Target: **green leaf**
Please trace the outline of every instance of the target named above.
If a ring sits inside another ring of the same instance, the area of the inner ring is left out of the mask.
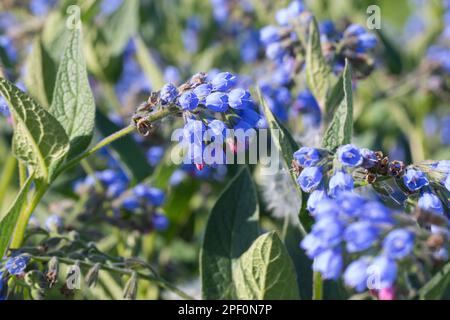
[[[202,294],[205,299],[237,299],[233,272],[234,266],[241,255],[250,248],[251,244],[259,235],[258,225],[259,213],[256,191],[251,178],[249,170],[244,166],[226,188],[217,201],[212,210],[207,224],[200,257],[200,271],[202,282]]]
[[[87,148],[92,138],[95,125],[95,105],[93,96],[89,85],[83,52],[81,28],[74,28],[71,32],[58,70],[52,104],[49,110],[58,120],[64,127],[67,134],[70,140],[70,149],[68,158],[78,155]]]
[[[344,97],[343,82],[343,78],[344,74],[342,73],[328,95],[326,101],[325,109],[326,111],[326,116],[327,124],[331,118],[332,119],[334,114],[336,111],[336,109],[342,101]]]
[[[329,78],[331,74],[331,71],[323,56],[320,40],[320,34],[317,22],[314,17],[309,26],[309,37],[306,52],[306,79],[308,87],[312,92],[322,110],[324,110],[329,87]]]
[[[20,215],[20,213],[24,203],[32,181],[34,177],[31,174],[19,192],[13,203],[9,209],[6,214],[0,222],[0,257],[4,257],[6,253],[12,236],[16,225]]]
[[[339,105],[324,136],[322,143],[323,147],[333,150],[341,145],[347,144],[351,142],[353,127],[353,109],[352,86],[352,82],[351,67],[347,60],[346,62],[343,75],[343,86],[344,98]]]
[[[32,49],[27,59],[26,66],[27,71],[24,80],[28,90],[33,97],[44,107],[47,108],[51,105],[53,90],[55,83],[56,66],[54,61],[44,47],[40,38],[38,36],[35,40],[32,46]]]
[[[103,35],[108,45],[108,51],[111,56],[116,56],[120,54],[126,46],[130,38],[135,34],[138,29],[139,17],[139,0],[128,0],[123,2],[119,9],[114,12],[107,20],[106,24],[102,28]]]
[[[64,159],[69,149],[69,141],[64,129],[58,121],[47,111],[34,100],[11,83],[7,79],[0,78],[0,93],[8,103],[13,114],[15,122],[15,127],[13,139],[13,152],[18,159],[23,162],[29,167],[30,171],[35,173],[35,177],[45,182],[49,182],[53,179],[55,171]]]
[[[122,163],[125,167],[125,170],[129,172],[138,183],[151,175],[153,171],[152,167],[148,163],[147,159],[140,146],[139,147],[131,135],[127,135],[118,140],[114,141],[110,146],[117,154]],[[97,110],[97,128],[104,137],[108,136],[115,132],[119,131],[121,129],[104,115],[100,110]]]
[[[272,138],[282,157],[286,168],[291,168],[294,152],[300,148],[289,132],[276,118],[273,114],[262,96],[261,92],[258,90],[259,101],[271,132]],[[305,210],[301,210],[300,215],[300,221],[303,234],[307,232],[313,224],[313,220]],[[307,194],[302,191],[297,182],[297,178],[292,170],[289,170],[292,181],[292,187],[296,189],[302,200],[302,204],[307,202]],[[279,134],[274,134],[275,131]]]
[[[136,48],[136,57],[143,70],[150,82],[154,88],[161,88],[165,83],[163,75],[160,68],[147,47],[140,36],[136,36],[134,40]]]
[[[442,268],[428,283],[419,290],[419,295],[421,299],[428,299],[426,300],[432,299],[434,300],[441,299],[443,296],[448,297],[450,296],[450,263],[446,263]]]
[[[236,286],[236,291],[238,299],[253,300],[294,300],[300,298],[294,266],[286,249],[276,233],[272,232],[262,235],[253,243],[249,250],[244,253],[235,266],[235,277],[234,282]]]

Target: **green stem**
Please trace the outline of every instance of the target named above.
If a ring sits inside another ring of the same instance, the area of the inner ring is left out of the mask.
[[[17,162],[14,156],[10,155],[6,160],[4,166],[0,180],[0,203],[3,203],[4,198],[6,194],[6,191],[10,184],[14,175],[16,168],[16,164]]]
[[[323,298],[323,282],[321,274],[318,272],[314,272],[313,275],[313,300],[322,300]]]
[[[48,185],[42,185],[33,196],[31,201],[28,206],[26,206],[25,210],[22,210],[20,214],[12,240],[11,244],[11,248],[20,248],[23,242],[27,225],[30,217],[39,203],[48,188]]]

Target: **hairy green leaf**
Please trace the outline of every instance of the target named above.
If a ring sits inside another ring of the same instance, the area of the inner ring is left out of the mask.
[[[200,257],[200,270],[202,282],[202,294],[205,299],[237,299],[233,272],[234,266],[242,254],[248,249],[259,234],[258,226],[259,212],[256,192],[248,169],[245,166],[230,183],[221,195],[212,210],[207,224]]]
[[[56,170],[64,159],[69,149],[69,141],[64,129],[58,121],[47,111],[34,100],[11,83],[7,79],[0,78],[0,93],[7,101],[12,111],[15,122],[15,127],[13,141],[13,152],[18,159],[23,162],[29,167],[30,171],[35,173],[36,178],[45,182],[51,181]]]
[[[235,279],[236,291],[238,299],[255,300],[292,300],[300,298],[294,266],[286,249],[276,233],[273,231],[259,237],[243,255],[235,266]]]
[[[0,257],[4,257],[6,253],[12,236],[16,225],[20,215],[21,210],[26,199],[27,194],[30,186],[33,179],[33,174],[27,180],[19,192],[17,196],[9,209],[6,214],[0,222]]]
[[[56,66],[54,61],[44,47],[40,38],[36,38],[33,44],[32,49],[27,59],[26,68],[27,72],[26,72],[24,81],[30,94],[44,107],[47,108],[51,105],[53,90],[55,82]]]
[[[309,36],[306,51],[306,79],[308,87],[312,92],[322,110],[324,110],[329,87],[329,79],[331,71],[323,56],[320,40],[320,34],[317,22],[314,17],[309,26]]]
[[[343,77],[343,87],[344,97],[338,107],[324,136],[322,143],[323,147],[333,150],[341,145],[350,143],[351,142],[353,127],[353,109],[352,86],[352,82],[351,67],[347,60],[346,62]]]
[[[421,299],[431,300],[430,299],[436,300],[441,299],[444,295],[448,299],[450,296],[450,263],[446,263],[442,268],[428,283],[419,290],[419,295]]]
[[[68,158],[75,156],[87,148],[92,138],[95,124],[95,105],[93,96],[89,85],[85,63],[82,49],[81,28],[74,28],[71,33],[69,38],[58,70],[53,99],[51,106],[49,110],[58,120],[63,125],[70,140],[70,149]]]

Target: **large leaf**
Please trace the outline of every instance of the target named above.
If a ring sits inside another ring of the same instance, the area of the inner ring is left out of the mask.
[[[353,109],[352,86],[352,82],[351,67],[347,60],[346,62],[343,75],[343,87],[344,97],[337,108],[329,126],[324,136],[322,144],[325,148],[332,150],[343,144],[347,144],[351,142],[353,127]]]
[[[29,167],[30,171],[35,173],[36,178],[45,182],[52,180],[55,171],[64,159],[69,149],[69,141],[64,129],[58,121],[47,111],[34,100],[11,83],[7,79],[0,78],[0,93],[7,101],[13,114],[15,121],[15,127],[13,141],[13,152],[18,159],[23,162]]]
[[[245,166],[230,183],[223,192],[214,206],[211,213],[207,224],[200,257],[200,261],[202,285],[202,294],[205,299],[237,299],[233,272],[234,267],[241,255],[249,249],[252,243],[259,236],[258,226],[259,212],[256,192],[248,169]]]
[[[323,112],[325,107],[325,103],[329,87],[329,80],[331,71],[323,56],[320,40],[320,34],[317,22],[313,17],[309,27],[309,36],[306,51],[306,78],[307,84],[318,102]]]
[[[128,0],[123,2],[119,9],[114,12],[108,19],[102,29],[104,37],[108,44],[108,53],[113,56],[119,55],[123,50],[127,44],[130,38],[134,35],[138,28],[139,18],[139,0]]]
[[[259,100],[268,124],[272,138],[281,155],[284,162],[284,167],[291,168],[294,152],[300,148],[289,132],[276,118],[273,114],[262,96],[260,91],[258,91]],[[305,235],[310,228],[313,222],[306,210],[300,210],[300,219],[302,231]],[[296,181],[297,178],[292,170],[289,170],[292,181],[292,187],[296,189],[302,200],[302,203],[306,203],[307,199],[307,194],[303,192]]]
[[[293,264],[286,249],[276,233],[273,231],[259,237],[243,255],[235,266],[235,279],[236,291],[238,299],[253,300],[290,300],[299,299],[299,293],[296,276]]]
[[[127,135],[118,140],[115,141],[109,146],[113,149],[120,159],[126,170],[132,175],[135,180],[139,182],[150,176],[152,174],[153,170],[148,163],[147,159],[141,147],[139,146],[131,135]],[[121,129],[101,112],[97,109],[97,129],[106,137]]]
[[[48,108],[50,105],[52,100],[53,90],[55,82],[56,66],[54,61],[44,47],[40,38],[38,36],[35,40],[32,46],[32,49],[27,59],[25,79],[24,80],[29,92],[43,107]]]
[[[419,294],[421,299],[427,299],[427,300],[431,299],[435,300],[440,299],[445,296],[448,299],[450,296],[450,263],[446,263],[442,268],[425,286],[420,289]]]
[[[26,200],[26,196],[28,192],[31,183],[33,179],[33,174],[27,180],[21,189],[14,201],[4,217],[0,222],[0,259],[4,257],[5,255],[19,217],[23,205]]]
[[[94,99],[89,84],[83,52],[81,28],[74,28],[71,32],[58,71],[52,104],[49,111],[53,114],[64,127],[67,134],[70,140],[70,149],[68,157],[70,158],[77,155],[87,148],[92,138],[95,124],[95,106]]]

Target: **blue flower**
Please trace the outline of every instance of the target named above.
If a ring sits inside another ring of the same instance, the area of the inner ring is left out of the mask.
[[[257,125],[261,119],[261,115],[252,109],[248,108],[242,110],[240,110],[237,112],[242,120],[249,124],[252,128],[257,126]]]
[[[100,14],[106,16],[107,16],[113,13],[114,12],[122,5],[123,1],[124,0],[105,0],[101,2],[100,10]]]
[[[17,59],[17,52],[15,47],[14,46],[13,40],[9,37],[4,35],[0,35],[0,49],[1,47],[4,51],[6,55],[8,60],[11,62],[15,62]]]
[[[237,88],[230,91],[228,95],[228,102],[230,107],[236,109],[243,109],[249,107],[251,107],[253,103],[250,92],[241,88]]]
[[[324,250],[322,246],[322,243],[320,239],[313,234],[311,233],[304,237],[300,244],[300,247],[306,251],[306,255],[311,259],[318,255],[318,254]]]
[[[356,24],[352,24],[348,26],[344,32],[345,35],[348,36],[358,36],[366,33],[367,32],[365,28],[363,26]]]
[[[204,103],[206,98],[212,91],[212,85],[208,83],[204,83],[196,87],[193,91],[199,99],[200,103]]]
[[[376,47],[378,41],[375,35],[370,33],[364,33],[366,34],[359,35],[357,38],[357,46],[356,51],[360,53],[363,53]]]
[[[206,102],[205,104],[207,108],[213,111],[218,112],[223,112],[227,111],[228,107],[228,97],[226,93],[220,92],[213,92],[206,98]]]
[[[376,224],[390,224],[393,222],[392,215],[391,211],[382,204],[378,202],[372,201],[365,204],[361,211],[361,218],[369,221]]]
[[[363,160],[363,158],[360,152],[359,148],[351,144],[340,146],[337,151],[338,160],[345,166],[352,167],[356,167],[362,164]]]
[[[378,158],[375,152],[371,150],[364,148],[365,149],[361,149],[361,154],[363,158],[362,167],[366,169],[372,168],[376,166],[378,162]]]
[[[277,23],[282,26],[285,26],[289,24],[289,12],[287,8],[283,8],[279,10],[278,10],[275,15]]]
[[[369,266],[369,260],[367,257],[363,257],[350,263],[346,269],[343,276],[345,284],[350,287],[354,288],[358,292],[364,291],[367,287],[367,270]]]
[[[187,91],[189,92],[185,92],[180,96],[179,101],[179,103],[182,109],[185,110],[193,110],[198,106],[199,102],[199,100],[195,93],[191,91]]]
[[[222,72],[220,73],[219,73],[213,78],[211,82],[212,88],[215,91],[220,91],[224,92],[229,90],[230,89],[235,85],[237,81],[237,77],[231,73],[229,72]]]
[[[418,201],[418,206],[423,209],[426,210],[441,214],[444,214],[444,209],[441,201],[440,201],[439,197],[432,193],[428,191],[422,193]]]
[[[385,256],[377,256],[372,262],[368,269],[370,270],[369,274],[373,279],[375,283],[371,283],[371,289],[380,289],[387,288],[392,286],[396,278],[397,272],[397,267],[396,263],[392,260]]]
[[[178,68],[177,68],[173,66],[167,66],[164,71],[164,79],[166,82],[175,83],[179,83],[181,79],[181,76],[179,71]]]
[[[146,186],[148,185],[142,184],[138,184],[140,185],[135,186],[133,190],[134,195],[140,198],[146,199],[147,200],[154,206],[160,206],[164,203],[165,199],[165,193],[161,190],[157,188]]]
[[[355,252],[359,252],[367,249],[371,247],[377,239],[379,233],[377,228],[374,227],[371,222],[365,221],[359,221],[351,224],[346,228],[345,232],[344,237],[346,244],[347,251],[351,253]]]
[[[338,171],[330,178],[329,183],[329,194],[331,197],[335,197],[340,193],[345,191],[349,191],[353,190],[354,186],[354,181],[352,177],[352,176],[343,171]]]
[[[160,231],[166,231],[169,226],[169,221],[167,217],[165,215],[157,213],[154,213],[152,217],[152,223],[155,230]]]
[[[444,185],[449,192],[450,192],[450,173],[445,180],[444,183]]]
[[[343,264],[343,260],[341,252],[339,249],[330,249],[323,252],[316,257],[313,264],[313,270],[321,273],[324,279],[337,279],[340,275],[342,270]]]
[[[316,207],[313,213],[312,213],[317,220],[324,218],[332,218],[336,219],[338,218],[340,213],[339,209],[336,205],[335,201],[327,197],[326,197],[316,204]]]
[[[297,180],[298,183],[304,192],[306,192],[310,193],[311,192],[317,188],[321,182],[322,178],[322,173],[320,168],[318,167],[310,167],[303,169]]]
[[[365,203],[365,201],[362,197],[355,193],[351,192],[341,192],[336,200],[336,201],[343,215],[347,217],[359,217],[363,211],[362,209]]]
[[[152,146],[147,150],[146,155],[148,161],[151,166],[155,166],[160,162],[164,155],[164,148],[160,146]]]
[[[140,208],[140,204],[138,199],[134,196],[132,196],[125,198],[122,202],[122,207],[127,210],[130,211],[134,211]]]
[[[50,215],[45,221],[45,227],[47,231],[52,232],[56,232],[56,233],[60,232],[60,231],[63,226],[63,219],[58,215]]]
[[[303,147],[297,151],[293,154],[295,160],[303,167],[309,167],[314,166],[321,160],[321,156],[319,151],[317,149],[309,147]]]
[[[407,169],[405,174],[403,177],[403,181],[406,187],[411,191],[417,191],[421,189],[422,187],[426,186],[430,183],[429,182],[424,172],[423,172],[417,169],[408,168],[410,169]]]
[[[160,97],[163,104],[169,104],[174,102],[178,94],[178,90],[177,89],[172,83],[167,83],[169,84],[164,85],[161,90],[160,93]]]
[[[0,301],[6,300],[7,296],[8,286],[8,281],[5,277],[4,279],[4,272],[2,271],[0,271]]]
[[[270,25],[263,27],[260,31],[260,38],[261,42],[265,45],[269,45],[271,43],[276,42],[280,40],[280,37],[279,32],[277,27],[272,25]]]
[[[39,16],[43,16],[47,14],[50,9],[56,4],[56,0],[32,0],[30,3],[30,9],[33,15]]]
[[[319,238],[321,242],[321,246],[324,248],[330,248],[338,244],[342,241],[344,229],[342,222],[335,218],[331,217],[323,217],[318,220],[314,225],[311,232],[315,237]]]
[[[275,61],[281,59],[285,53],[285,51],[281,44],[279,42],[275,42],[270,44],[266,47],[266,56],[271,60]]]
[[[411,253],[413,249],[414,245],[414,237],[413,233],[405,229],[395,229],[388,234],[384,240],[383,245],[383,249],[385,253],[389,258],[394,259],[400,259],[405,257]]]
[[[21,255],[17,255],[19,256],[12,257],[7,260],[5,264],[5,269],[12,275],[18,275],[22,274],[25,270],[30,259],[30,257],[29,256]]]
[[[309,212],[313,215],[315,215],[315,212],[317,207],[324,199],[328,198],[326,191],[322,188],[315,190],[309,195],[307,203],[307,208]]]

